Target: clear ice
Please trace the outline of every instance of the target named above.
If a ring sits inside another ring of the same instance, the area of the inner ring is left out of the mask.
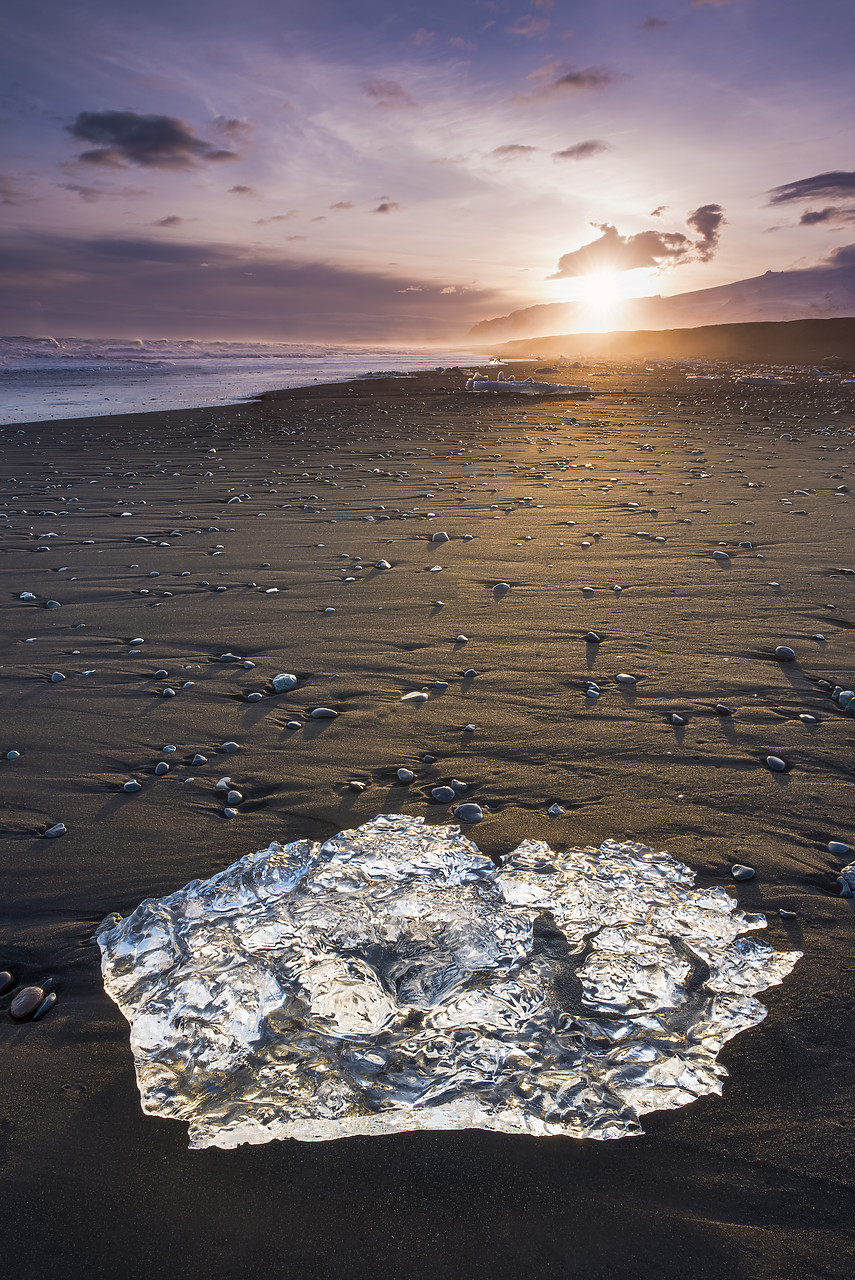
[[[145,1113],[188,1121],[191,1148],[223,1147],[288,1138],[310,1141],[411,1130],[479,1128],[514,1133],[610,1139],[640,1134],[644,1112],[680,1107],[705,1094],[720,1093],[727,1072],[715,1059],[723,1043],[766,1017],[755,994],[783,980],[800,957],[743,934],[765,927],[765,917],[743,913],[723,887],[693,888],[694,873],[669,855],[629,841],[557,853],[541,841],[526,840],[497,866],[454,826],[426,825],[420,817],[391,814],[321,842],[276,843],[162,899],[144,901],[128,918],[99,935],[105,988],[129,1021],[138,1084]]]

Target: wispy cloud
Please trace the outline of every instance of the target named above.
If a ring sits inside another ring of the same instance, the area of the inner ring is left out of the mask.
[[[519,18],[507,28],[509,33],[522,36],[533,36],[540,35],[547,30],[550,24],[549,19],[545,17],[537,17],[531,14],[525,14]]]
[[[229,193],[244,196],[254,196],[258,194],[254,188],[248,185],[242,184],[237,184],[229,188]]]
[[[609,149],[608,144],[599,140],[591,139],[574,144],[566,148],[552,153],[553,159],[557,161],[571,160],[577,161],[589,158],[602,153]]]
[[[819,198],[855,198],[855,171],[830,171],[777,186],[770,190],[770,203],[775,204]]]
[[[179,118],[156,114],[143,115],[130,111],[103,111],[99,112],[81,112],[67,130],[76,140],[97,144],[76,157],[80,162],[107,167],[123,167],[128,164],[173,170],[183,170],[195,167],[198,161],[219,162],[240,159],[236,151],[219,148],[199,137],[191,127]]]
[[[604,89],[620,78],[617,73],[607,68],[599,66],[576,69],[564,63],[551,62],[531,73],[527,78],[534,86],[531,93],[518,94],[511,98],[512,102],[528,103],[534,101],[572,95]]]
[[[533,145],[516,144],[507,144],[494,148],[491,154],[501,160],[507,161],[527,157],[537,152],[541,149]]]
[[[363,89],[367,96],[373,100],[376,107],[386,109],[410,109],[419,107],[405,88],[396,81],[390,80],[370,80],[363,83]]]
[[[375,214],[388,214],[401,208],[400,203],[385,198],[371,211]]]

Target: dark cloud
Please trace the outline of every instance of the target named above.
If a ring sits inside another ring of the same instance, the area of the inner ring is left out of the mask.
[[[162,336],[360,341],[444,341],[463,332],[498,302],[496,293],[473,290],[458,294],[443,294],[444,283],[424,282],[396,272],[361,272],[325,263],[295,261],[253,248],[172,241],[167,238],[89,239],[21,234],[6,237],[0,247],[0,332],[26,332],[28,324],[71,332],[110,332],[122,337],[144,331]],[[398,292],[420,284],[420,291]]]
[[[609,149],[607,143],[594,139],[583,141],[553,153],[553,160],[580,160],[590,158]]]
[[[644,20],[641,25],[644,30],[651,31],[655,31],[664,29],[671,25],[669,21],[661,19],[657,17],[651,17]]]
[[[81,184],[69,183],[62,183],[62,188],[80,196],[81,199],[88,203],[94,203],[103,198],[106,193],[101,188],[86,186]]]
[[[844,267],[855,266],[855,244],[848,244],[850,245],[840,246],[831,251],[825,260],[824,265],[835,267]]]
[[[250,186],[241,184],[237,184],[229,188],[229,193],[245,196],[253,196],[258,194],[254,188]]]
[[[176,227],[184,224],[185,219],[177,215],[169,215],[153,224],[160,227],[169,228]]]
[[[654,217],[658,217],[668,210],[668,206],[661,205],[652,210],[649,216]]]
[[[255,225],[267,225],[274,222],[283,222],[288,220],[297,215],[298,210],[290,210],[285,215],[273,215],[268,218],[259,219],[255,220]]]
[[[700,236],[694,241],[680,232],[662,232],[650,230],[628,236],[621,236],[612,224],[591,224],[602,233],[599,238],[559,258],[558,271],[548,279],[574,278],[603,270],[626,271],[638,268],[674,266],[691,261],[708,261],[714,254],[721,225],[724,221],[723,211],[719,205],[704,205],[687,215],[686,223]]]
[[[807,210],[803,212],[799,220],[799,225],[814,225],[828,223],[841,223],[855,220],[855,208],[843,208],[835,206],[829,206],[819,210]]]
[[[340,201],[330,206],[331,209],[338,210],[346,210],[353,209],[355,206],[353,202],[349,201]]]
[[[831,171],[781,185],[770,190],[770,203],[775,204],[819,198],[832,199],[850,199],[855,197],[855,172],[847,171]]]
[[[552,62],[530,74],[527,78],[535,87],[531,93],[514,95],[511,102],[527,102],[600,90],[612,84],[620,77],[608,68],[593,66],[581,69],[575,69],[559,62]]]
[[[376,214],[387,214],[401,208],[401,205],[397,202],[384,199],[371,211]]]
[[[368,97],[374,100],[374,105],[379,108],[390,109],[399,109],[414,108],[418,105],[409,94],[398,82],[389,80],[371,80],[363,83],[364,91]]]
[[[213,128],[222,136],[234,142],[244,142],[253,134],[255,126],[251,122],[235,118],[228,118],[220,115],[212,121]]]
[[[198,136],[190,125],[175,117],[151,114],[143,115],[130,111],[80,112],[72,125],[66,126],[68,132],[77,140],[97,144],[92,148],[84,151],[76,158],[84,163],[108,167],[123,167],[127,164],[174,170],[192,169],[199,161],[220,162],[240,159],[236,151],[218,148]]]
[[[494,156],[502,160],[510,160],[530,155],[540,150],[537,146],[518,144],[506,144],[496,148],[490,153]]]
[[[695,244],[698,260],[706,262],[712,258],[718,246],[721,226],[725,223],[724,211],[719,204],[707,204],[689,213],[686,218],[686,223],[696,231],[700,238]]]

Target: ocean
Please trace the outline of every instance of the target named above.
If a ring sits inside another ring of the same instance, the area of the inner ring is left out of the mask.
[[[421,369],[482,363],[485,355],[465,350],[339,346],[291,343],[252,343],[185,340],[142,340],[35,337],[0,337],[0,425],[124,413],[233,404],[264,391],[347,380],[380,371],[406,372]]]

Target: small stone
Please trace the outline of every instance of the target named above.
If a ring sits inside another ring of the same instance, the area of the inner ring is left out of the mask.
[[[734,880],[739,881],[747,881],[753,879],[756,874],[755,868],[742,864],[734,864],[731,869],[731,874]]]
[[[6,754],[6,759],[13,761],[18,759],[21,757],[21,753],[14,749],[10,749]]]
[[[226,801],[228,805],[235,806],[241,803],[244,798],[242,793],[236,790],[228,790],[226,797]]]
[[[797,918],[797,913],[791,910],[780,908],[779,911],[779,915],[782,919],[789,920],[793,920]]]
[[[774,755],[770,755],[766,757],[765,762],[769,769],[777,772],[786,771],[788,767],[786,762],[781,758]]]
[[[559,803],[556,802],[549,806],[547,811],[550,816],[559,816],[565,812]]]
[[[237,655],[231,652],[227,652],[220,655],[219,661],[226,664],[235,663],[239,663],[242,661],[239,655]]]
[[[723,717],[731,716],[733,712],[731,708],[725,704],[721,703],[717,703],[714,709],[717,714]]]
[[[468,643],[469,637],[463,634],[459,634],[456,638],[456,643]]]
[[[714,559],[720,562],[730,562],[730,557],[727,552],[721,550],[717,550],[712,553]]]
[[[215,784],[215,790],[220,791],[228,791],[230,788],[231,780],[231,776],[222,776]]]
[[[233,807],[227,806],[222,810],[224,818],[230,819],[238,816],[238,810]]]
[[[325,707],[317,707],[310,712],[311,718],[318,719],[329,719],[336,718],[339,713],[331,708]]]
[[[9,1008],[9,1013],[14,1019],[23,1020],[31,1017],[45,998],[45,991],[40,986],[25,986],[13,998]]]
[[[291,720],[286,723],[286,728],[292,731],[300,729],[302,726],[300,721]]]
[[[427,701],[429,696],[427,693],[420,691],[413,691],[402,696],[400,700],[415,703],[423,703]]]
[[[375,568],[379,570],[387,570],[392,568],[391,563],[384,559],[375,562]]]
[[[445,532],[441,531],[436,531],[431,538],[431,542],[436,543],[446,543],[450,541],[449,535]]]
[[[58,671],[54,671],[51,676],[51,683],[58,683],[64,681],[66,678],[64,674]]]
[[[279,693],[290,690],[296,686],[297,682],[297,675],[289,673],[280,673],[273,677],[271,682],[275,692]]]
[[[51,599],[46,602],[46,608],[55,609],[61,607],[60,602]]]
[[[468,733],[471,732],[475,732],[476,728],[475,723],[470,723],[465,725],[463,731]]]
[[[207,757],[199,753],[195,753],[191,761],[191,764],[196,766],[206,764],[207,762]]]
[[[508,593],[511,589],[511,585],[506,582],[498,582],[493,587],[493,591],[499,593]]]
[[[263,695],[259,692],[255,691],[248,694],[246,700],[251,703],[255,703],[261,700]]]
[[[223,753],[228,754],[232,754],[238,751],[240,748],[238,743],[230,740],[220,744],[219,750]]]
[[[164,761],[159,761],[155,767],[154,772],[155,776],[162,776],[166,774],[170,771],[170,766]]]
[[[472,823],[480,822],[484,816],[483,812],[480,806],[471,802],[467,802],[457,806],[453,811],[454,816],[465,822]]]
[[[347,787],[352,791],[359,793],[363,792],[366,788],[366,784],[358,780],[350,780]]]
[[[414,772],[407,768],[403,767],[397,770],[397,779],[403,784],[410,784],[414,779]]]
[[[67,833],[67,828],[64,823],[58,822],[45,831],[45,836],[53,838],[60,837]]]
[[[478,673],[476,669],[471,668],[464,671],[464,678],[471,679],[477,677]]]
[[[669,720],[672,725],[679,726],[684,726],[687,722],[684,717],[676,713],[672,713],[669,717]]]
[[[166,697],[172,697],[176,696],[176,690],[171,687],[166,687],[161,690],[161,696]]]
[[[637,682],[637,678],[627,673],[618,673],[615,678],[617,683],[628,685],[635,685]]]
[[[56,992],[49,992],[36,1009],[32,1016],[32,1021],[38,1021],[43,1017],[56,1005],[58,998]]]
[[[25,591],[19,595],[19,599],[25,601],[34,601],[36,598],[35,594],[31,592]]]
[[[0,971],[0,995],[4,994],[7,991],[14,985],[14,976],[7,970]]]
[[[132,793],[141,790],[141,784],[135,779],[130,779],[123,784],[123,792]]]
[[[174,744],[165,744],[161,749],[162,753],[172,754],[178,750]]]
[[[162,679],[168,677],[168,670],[162,668],[158,668],[154,673],[154,678],[158,679]]]
[[[336,611],[334,607],[326,607],[323,612],[326,614],[334,614]]]
[[[775,648],[775,657],[779,662],[786,663],[793,661],[796,656],[794,650],[788,646],[780,645]]]
[[[799,718],[804,724],[818,724],[818,718],[808,713],[800,713]]]
[[[431,797],[438,803],[449,803],[456,799],[456,791],[450,786],[441,785],[432,789],[430,793]]]
[[[838,841],[830,841],[827,846],[829,852],[838,855],[844,855],[850,852],[850,846],[844,842]]]

